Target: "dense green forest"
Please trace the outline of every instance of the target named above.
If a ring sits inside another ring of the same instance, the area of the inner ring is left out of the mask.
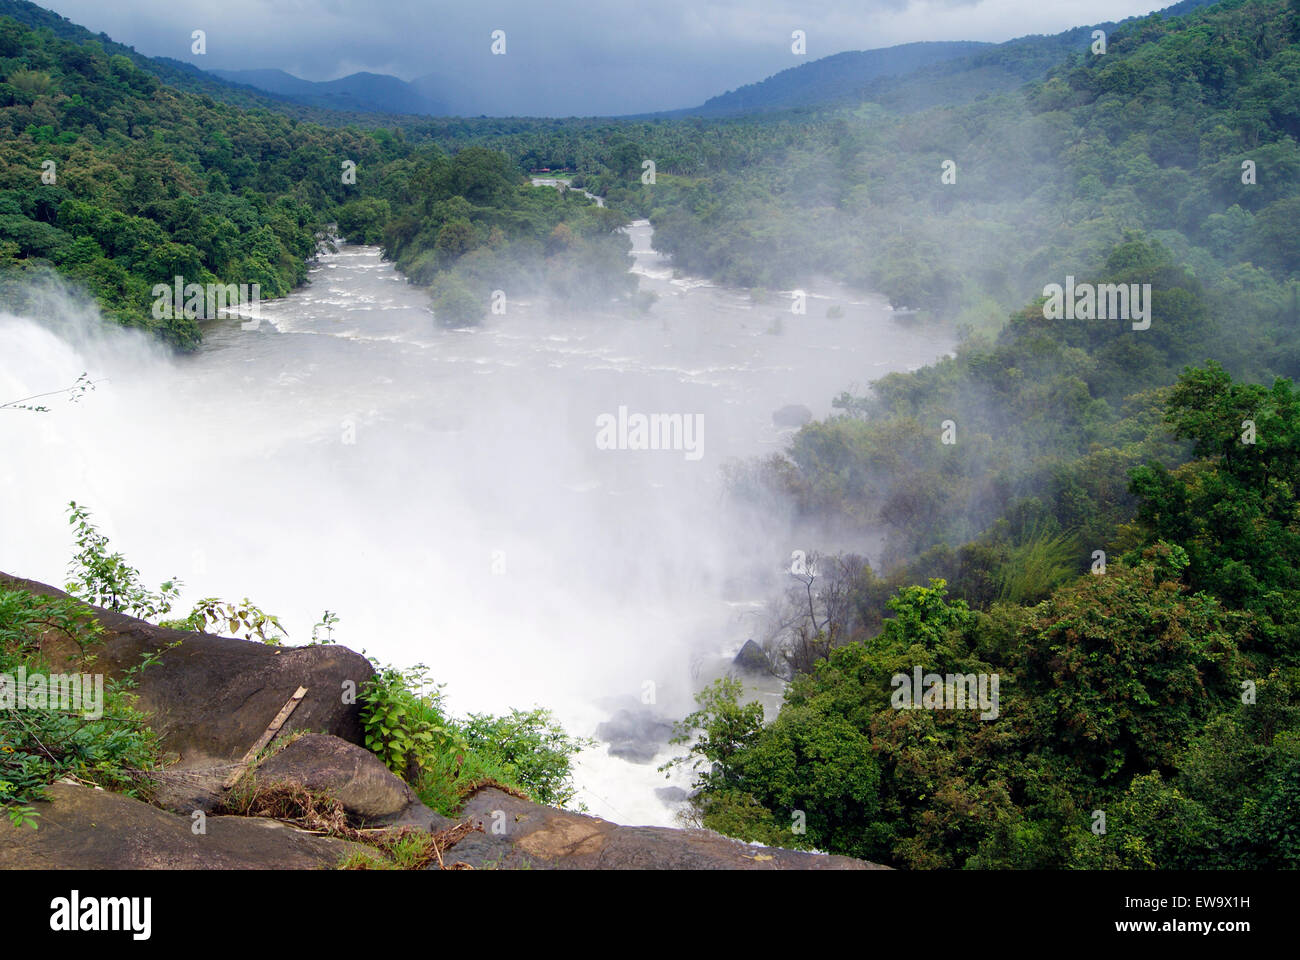
[[[682,730],[704,766],[694,812],[699,822],[738,836],[836,851],[912,867],[1296,867],[1300,779],[1300,580],[1297,569],[1300,396],[1295,390],[1297,305],[1296,160],[1300,11],[1294,3],[1225,2],[1177,21],[1142,23],[1115,37],[1105,58],[1075,57],[1022,93],[1023,124],[1057,128],[1074,146],[1047,138],[1040,168],[1033,199],[1003,201],[1025,218],[1019,230],[981,249],[1016,250],[1026,288],[1059,281],[1068,273],[1100,283],[1151,283],[1153,324],[1144,331],[1118,320],[1047,320],[1038,296],[995,333],[972,335],[953,357],[914,373],[888,375],[866,397],[841,396],[839,415],[803,428],[786,455],[736,468],[732,483],[743,496],[778,490],[804,515],[889,532],[882,573],[855,555],[818,557],[816,573],[798,577],[767,641],[794,680],[772,724],[728,682],[707,690]],[[891,701],[891,678],[916,666],[942,674],[1000,676],[1002,713],[993,723],[961,710],[899,710]],[[948,132],[968,121],[978,142],[990,103],[942,115]],[[945,212],[934,199],[936,235],[977,228]],[[927,261],[951,270],[964,299],[972,284],[946,251]],[[1259,182],[1243,182],[1245,160],[1255,160]],[[1049,201],[1056,215],[1031,214],[1029,204]]]
[[[306,277],[306,263],[335,221],[348,239],[384,240],[389,253],[418,283],[435,283],[434,308],[446,322],[473,322],[486,311],[490,290],[510,286],[510,294],[528,292],[544,283],[556,295],[577,295],[575,276],[582,271],[588,282],[582,293],[629,294],[624,220],[575,194],[531,187],[502,154],[461,142],[454,158],[434,143],[414,143],[398,131],[327,128],[263,109],[244,109],[167,86],[123,54],[109,54],[98,40],[65,41],[48,28],[32,30],[7,17],[0,24],[0,242],[0,280],[11,297],[22,291],[14,277],[52,267],[88,289],[107,315],[127,325],[149,326],[178,348],[193,348],[202,335],[196,318],[184,315],[154,318],[152,287],[181,275],[188,283],[259,284],[262,298],[282,297]]]

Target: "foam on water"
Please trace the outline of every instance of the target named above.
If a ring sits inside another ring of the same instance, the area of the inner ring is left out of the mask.
[[[0,569],[58,584],[72,550],[63,507],[71,499],[88,505],[120,551],[154,584],[176,573],[186,582],[184,606],[201,596],[246,597],[279,615],[300,643],[326,607],[342,616],[336,639],[393,664],[427,663],[458,713],[546,705],[576,734],[588,736],[617,709],[653,709],[670,721],[686,714],[701,683],[700,659],[719,663],[753,634],[763,602],[781,589],[792,549],[816,549],[781,514],[744,511],[724,496],[720,467],[730,458],[770,453],[791,435],[771,421],[772,410],[796,402],[825,417],[834,396],[892,370],[913,369],[950,348],[947,332],[895,323],[881,301],[828,286],[818,292],[844,308],[840,318],[750,302],[739,291],[665,274],[644,220],[629,227],[641,287],[661,294],[648,313],[566,310],[517,301],[476,330],[443,330],[433,322],[426,292],[403,281],[375,248],[344,245],[312,267],[308,287],[266,304],[256,331],[232,320],[210,324],[198,355],[174,358],[134,334],[104,332],[93,314],[56,295],[38,317],[0,316],[0,400],[68,386],[84,370],[101,382],[77,405],[59,401],[48,415],[0,410],[0,492],[9,508],[0,531]],[[594,813],[624,823],[672,823],[673,805],[654,793],[672,782],[650,765],[613,758],[601,744],[577,763],[579,797]],[[678,451],[599,450],[595,418],[619,409],[703,416],[705,456],[694,462]]]

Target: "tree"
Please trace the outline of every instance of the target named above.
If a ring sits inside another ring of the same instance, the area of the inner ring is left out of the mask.
[[[446,273],[438,277],[434,282],[432,290],[432,301],[436,318],[445,326],[454,326],[480,323],[484,313],[484,307],[480,300],[472,294],[463,281],[455,273]]]
[[[866,632],[880,624],[879,612],[870,595],[875,579],[869,564],[861,557],[854,555],[823,556],[815,552],[792,563],[790,574],[792,582],[768,625],[765,647],[774,648],[784,660],[790,675],[807,673],[835,647],[866,636]]]
[[[457,218],[444,224],[438,231],[434,246],[446,263],[450,263],[475,247],[475,232],[471,223],[463,218]]]
[[[1133,566],[1113,564],[1104,575],[1087,575],[1037,606],[1021,630],[1016,658],[1035,736],[1044,749],[1058,751],[1098,783],[1123,782],[1136,773],[1170,768],[1173,759],[1209,718],[1229,704],[1238,691],[1233,682],[1241,670],[1236,641],[1248,627],[1242,619],[1225,610],[1213,596],[1192,592],[1180,581],[1189,561],[1182,548],[1161,543],[1145,550]]]
[[[1266,659],[1279,658],[1288,663],[1300,662],[1300,532],[1294,528],[1299,503],[1295,486],[1300,480],[1300,396],[1288,380],[1277,379],[1271,388],[1234,382],[1218,364],[1186,370],[1174,388],[1166,406],[1165,418],[1177,438],[1191,441],[1196,460],[1172,471],[1155,461],[1132,471],[1131,488],[1141,500],[1137,517],[1149,539],[1180,544],[1188,558],[1187,580],[1194,588],[1211,592],[1229,606],[1251,612],[1256,618],[1256,629],[1247,650]]]

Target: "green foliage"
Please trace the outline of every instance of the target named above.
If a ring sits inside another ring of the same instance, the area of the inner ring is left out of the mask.
[[[217,598],[203,598],[196,603],[187,617],[181,620],[163,621],[160,625],[174,629],[205,633],[209,626],[226,631],[227,635],[251,640],[255,639],[271,645],[280,645],[289,635],[276,616],[267,613],[246,598],[238,603],[224,602]]]
[[[418,665],[405,670],[389,666],[379,670],[368,682],[361,695],[362,715],[366,747],[378,756],[395,773],[407,780],[413,780],[421,767],[429,763],[430,758],[460,744],[458,734],[446,716],[440,686],[433,685],[424,666]]]
[[[79,550],[69,567],[66,591],[77,599],[143,619],[153,619],[169,612],[180,591],[181,582],[175,578],[163,582],[155,592],[141,584],[139,571],[128,564],[120,552],[109,552],[109,539],[98,531],[91,521],[89,512],[73,501],[68,508],[70,525],[74,527],[75,542]]]
[[[444,326],[460,326],[478,324],[485,313],[485,304],[474,296],[462,280],[454,274],[442,274],[434,283],[432,298],[435,315]]]
[[[134,795],[148,790],[147,772],[159,765],[159,746],[145,715],[135,710],[131,692],[137,670],[131,670],[124,677],[104,683],[102,706],[84,702],[65,712],[54,698],[44,706],[15,702],[0,709],[0,807],[15,825],[37,826],[37,814],[30,804],[43,798],[46,785],[67,776]],[[91,669],[102,630],[89,610],[76,601],[59,597],[45,597],[23,591],[0,590],[0,682],[12,683],[19,670],[48,677],[51,669],[40,655],[41,638],[56,637],[72,640],[81,651],[80,670]]]
[[[731,677],[722,677],[696,695],[698,709],[677,724],[672,742],[679,744],[691,743],[692,769],[699,771],[700,784],[714,788],[722,788],[734,784],[737,775],[732,764],[733,759],[751,745],[763,727],[763,706],[756,702],[742,704],[743,684]],[[666,764],[664,769],[687,762],[688,757],[678,757]]]
[[[693,813],[686,817],[696,825],[747,842],[796,849],[806,846],[803,836],[793,833],[793,823],[787,826],[780,824],[772,813],[752,796],[735,790],[718,788],[696,799]]]
[[[1276,674],[1259,682],[1256,703],[1241,704],[1211,721],[1179,756],[1174,775],[1155,772],[1134,778],[1125,792],[1108,806],[1106,834],[1079,836],[1075,855],[1080,866],[1103,869],[1221,869],[1245,866],[1256,869],[1294,869],[1300,860],[1295,814],[1300,773],[1300,708],[1295,681]]]
[[[696,769],[708,764],[697,776],[697,814],[701,825],[745,839],[791,846],[862,850],[858,834],[869,833],[878,808],[878,772],[868,741],[842,718],[823,712],[821,704],[786,708],[772,725],[764,727],[761,703],[741,704],[742,685],[725,677],[697,695],[698,710],[680,723],[675,743],[687,742],[698,732],[689,753]],[[687,761],[685,757],[669,763],[665,768]]]
[[[225,630],[229,635],[279,646],[289,636],[277,617],[266,612],[246,598],[236,604],[209,597],[199,600],[186,617],[179,619],[160,619],[170,612],[183,584],[176,578],[166,581],[155,592],[141,584],[139,571],[130,565],[120,552],[110,552],[109,538],[98,531],[86,509],[74,502],[69,504],[69,523],[74,526],[76,544],[79,549],[69,567],[70,579],[65,588],[70,595],[84,601],[143,619],[157,620],[161,626],[184,631],[205,632],[211,627]],[[338,620],[326,611],[324,622],[316,626],[331,628]]]
[[[524,185],[503,154],[453,141],[458,150],[453,157],[432,146],[421,146],[402,161],[383,168],[381,189],[390,200],[392,215],[384,230],[384,251],[414,282],[430,285],[435,313],[443,324],[464,325],[480,322],[492,291],[500,287],[500,277],[509,273],[512,293],[543,293],[560,299],[594,305],[615,298],[634,304],[635,278],[628,273],[630,241],[619,231],[628,218],[610,209],[598,207],[576,191]]]
[[[309,645],[330,644],[334,642],[334,630],[340,619],[334,612],[326,609],[323,613],[320,621],[313,626]]]
[[[1156,461],[1132,471],[1132,491],[1143,499],[1137,520],[1148,537],[1177,543],[1187,552],[1189,583],[1220,596],[1228,606],[1249,611],[1256,619],[1256,636],[1248,648],[1262,667],[1275,658],[1293,666],[1300,661],[1300,537],[1294,521],[1300,506],[1295,489],[1300,477],[1300,395],[1288,380],[1278,378],[1271,387],[1234,383],[1220,365],[1212,363],[1204,369],[1188,369],[1171,392],[1165,418],[1176,437],[1190,440],[1197,460],[1171,471]]]
[[[948,596],[945,582],[900,586],[883,604],[895,616],[833,648],[789,685],[778,718],[765,726],[761,712],[738,705],[739,687],[711,687],[686,725],[704,732],[690,753],[709,765],[696,775],[696,820],[742,838],[816,847],[915,868],[1223,868],[1296,866],[1295,818],[1297,746],[1300,741],[1291,527],[1298,510],[1291,493],[1300,470],[1300,399],[1287,380],[1268,388],[1233,382],[1221,366],[1186,370],[1172,388],[1149,394],[1127,433],[1176,458],[1189,448],[1195,459],[1171,471],[1157,461],[1131,470],[1136,523],[1111,522],[1107,537],[1133,546],[1102,571],[1060,580],[1072,547],[1041,502],[1023,501],[1000,518],[988,537],[946,554],[931,550],[912,565],[956,565],[965,584],[986,599],[982,611]],[[890,697],[891,677],[917,667],[940,673],[999,675],[999,717],[983,722],[965,710],[895,710]],[[880,602],[881,587],[913,573],[906,569],[882,579],[872,575],[839,578],[843,608],[861,610]],[[795,808],[806,811],[808,834],[790,834],[784,825]],[[1093,811],[1105,812],[1108,833],[1092,833]],[[976,578],[962,565],[982,563],[994,576]],[[1245,420],[1255,420],[1254,442],[1243,442]],[[1155,437],[1163,421],[1175,442]],[[1018,585],[1025,595],[1008,598],[1007,583]]]
[[[494,782],[528,794],[537,802],[554,805],[570,804],[575,795],[570,760],[591,741],[569,737],[546,709],[514,710],[504,716],[472,714],[465,721],[451,717],[445,708],[441,686],[433,683],[424,664],[404,670],[392,667],[381,667],[362,692],[361,705],[367,747],[411,785],[424,803],[447,816],[456,815],[468,791],[485,782]]]
[[[594,741],[570,737],[547,709],[536,708],[526,711],[514,709],[507,715],[498,717],[484,714],[473,714],[459,727],[467,749],[498,763],[511,781],[522,784],[537,802],[553,806],[565,806],[574,800],[576,790],[571,779],[571,758],[583,748],[594,745]]]
[[[760,710],[740,706],[735,681],[719,683],[700,695],[701,709],[683,723],[702,734],[689,754],[708,764],[697,776],[693,808],[697,821],[743,839],[823,849],[911,867],[1054,868],[1069,866],[1128,868],[1294,866],[1295,763],[1300,724],[1293,683],[1276,675],[1260,682],[1258,703],[1237,697],[1252,665],[1242,651],[1252,640],[1256,618],[1188,585],[1189,552],[1158,541],[1098,575],[1086,574],[1060,587],[1031,609],[1001,603],[982,614],[947,598],[943,581],[900,589],[886,604],[895,613],[873,638],[840,646],[789,685],[777,720],[764,726]],[[964,711],[894,710],[889,679],[916,666],[939,673],[997,673],[1001,681],[1001,716],[985,723]],[[1098,837],[1088,830],[1092,810],[1106,811],[1110,833]],[[796,811],[804,811],[807,834],[792,833],[787,825]],[[1172,416],[1188,402],[1176,391],[1169,407]]]
[[[386,199],[372,197],[350,201],[339,208],[337,215],[337,223],[340,234],[349,241],[366,244],[377,244],[383,241],[383,229],[391,218],[390,204]]]
[[[1073,536],[1065,533],[1053,534],[1044,527],[1031,531],[1025,542],[1013,546],[1010,553],[997,572],[998,599],[1015,603],[1032,602],[1049,594],[1053,588],[1072,578],[1077,571],[1078,544]]]
[[[1078,768],[1102,784],[1143,771],[1168,768],[1176,754],[1213,714],[1230,702],[1238,672],[1237,641],[1247,627],[1242,618],[1229,615],[1212,595],[1190,593],[1180,580],[1187,554],[1177,547],[1161,544],[1144,551],[1141,563],[1131,569],[1112,565],[1104,576],[1089,575],[1038,605],[1022,631],[1019,655],[1024,694],[1031,697],[1035,729],[1045,745],[1073,756]]]
[[[1183,449],[1160,429],[1158,392],[1208,344],[1213,332],[1196,279],[1170,263],[1168,252],[1155,242],[1132,238],[1113,250],[1096,282],[1127,282],[1133,269],[1150,278],[1158,314],[1174,333],[1156,339],[1116,324],[1045,320],[1035,305],[1016,314],[994,344],[974,339],[928,369],[883,377],[866,397],[843,396],[835,403],[844,413],[800,429],[780,469],[770,471],[759,491],[776,488],[802,510],[863,532],[884,529],[888,535],[884,557],[887,566],[908,565],[909,580],[937,575],[970,584],[972,600],[983,606],[996,599],[1039,599],[1065,576],[1080,570],[1093,549],[1107,547],[1118,526],[1131,519],[1136,501],[1124,477],[1144,459],[1176,455]],[[928,551],[974,542],[988,568],[981,586],[969,581],[979,575],[966,558]],[[941,443],[941,424],[955,422],[955,443]]]

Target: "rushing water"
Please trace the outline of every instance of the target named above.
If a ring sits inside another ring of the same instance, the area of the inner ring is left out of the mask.
[[[700,684],[755,631],[762,602],[780,588],[792,549],[815,549],[779,515],[743,510],[725,497],[719,469],[726,460],[779,452],[791,434],[773,424],[772,411],[795,402],[824,417],[839,391],[934,360],[952,345],[946,331],[897,320],[882,300],[827,285],[810,292],[806,315],[791,314],[787,301],[756,305],[745,292],[672,275],[643,220],[630,226],[639,284],[660,297],[648,312],[581,312],[517,300],[472,330],[444,330],[433,321],[426,292],[409,284],[371,247],[345,245],[313,266],[308,285],[281,301],[264,304],[257,330],[233,320],[210,323],[198,354],[177,359],[135,337],[95,334],[96,322],[59,297],[40,319],[0,315],[0,401],[70,384],[84,369],[101,382],[77,404],[55,401],[48,415],[0,411],[0,494],[8,508],[0,537],[0,569],[59,584],[71,549],[62,508],[71,499],[88,505],[113,541],[153,584],[175,573],[186,582],[184,608],[200,596],[244,597],[279,615],[299,643],[326,607],[342,617],[335,639],[390,663],[426,663],[458,713],[546,705],[575,733],[587,736],[620,708],[680,718]],[[649,764],[613,757],[602,743],[578,759],[579,798],[594,813],[625,823],[672,823],[672,805],[655,792],[667,783],[654,768],[672,753],[663,747]],[[598,450],[596,417],[630,411],[703,416],[702,457],[690,460],[682,451]]]

